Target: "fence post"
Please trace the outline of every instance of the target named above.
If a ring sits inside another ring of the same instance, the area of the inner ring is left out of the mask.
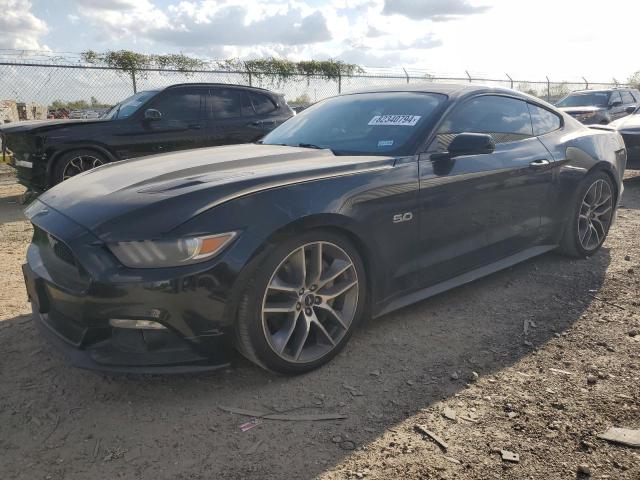
[[[249,69],[248,74],[249,87],[250,86],[252,86],[252,73]]]
[[[507,73],[504,74],[508,77],[508,78],[510,82],[510,88],[513,89],[514,83],[512,77]]]
[[[547,84],[547,102],[550,102],[550,81],[548,76],[546,76]]]
[[[133,91],[135,95],[137,92],[137,86],[135,70],[133,68],[131,71],[132,82],[133,84]]]
[[[585,77],[583,75],[582,79],[584,80],[585,84],[585,89],[589,89],[589,83]]]
[[[410,83],[410,79],[408,74],[405,68],[403,66],[403,70],[405,74],[407,83],[408,84]]]
[[[338,75],[338,91],[339,95],[341,93],[341,89],[342,85],[341,86],[342,81],[342,77],[340,72]]]
[[[469,73],[469,72],[465,70],[465,72],[468,78],[470,83],[472,83],[472,78]]]

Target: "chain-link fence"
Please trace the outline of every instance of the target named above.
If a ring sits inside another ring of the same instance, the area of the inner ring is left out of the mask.
[[[136,91],[155,89],[178,83],[206,82],[251,85],[270,89],[284,94],[289,103],[311,103],[340,93],[373,87],[434,82],[467,82],[512,88],[535,95],[553,103],[571,91],[586,88],[607,88],[620,85],[611,83],[572,82],[543,80],[534,81],[513,79],[507,75],[504,79],[477,78],[470,74],[459,77],[435,76],[426,72],[398,70],[365,69],[365,73],[331,78],[317,76],[295,75],[284,77],[257,72],[210,70],[185,71],[167,70],[139,70],[134,74],[112,68],[78,64],[59,64],[54,62],[34,63],[26,62],[0,61],[0,101],[11,100],[29,105],[34,104],[50,107],[57,101],[61,104],[83,101],[89,106],[112,105],[124,99]]]

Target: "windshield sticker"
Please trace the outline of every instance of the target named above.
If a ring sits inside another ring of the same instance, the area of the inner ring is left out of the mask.
[[[392,146],[394,142],[393,140],[382,140],[378,141],[378,147]]]
[[[414,115],[376,115],[369,121],[368,125],[377,126],[415,126],[418,122],[422,116]]]

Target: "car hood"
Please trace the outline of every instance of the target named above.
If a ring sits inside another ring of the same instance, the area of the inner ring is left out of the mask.
[[[558,107],[559,109],[560,110],[569,114],[586,113],[594,112],[603,110],[603,108],[602,107],[592,106],[581,106],[579,107]]]
[[[111,121],[106,119],[56,119],[54,120],[43,120],[23,121],[4,125],[0,127],[0,132],[9,134],[14,133],[34,132],[45,131],[79,125],[85,125],[108,122]]]
[[[630,115],[614,121],[608,124],[618,130],[633,129],[640,129],[640,114],[633,114],[635,115]]]
[[[105,241],[128,240],[160,237],[202,212],[233,199],[262,190],[337,175],[346,175],[373,168],[386,168],[393,165],[393,157],[335,156],[331,151],[271,145],[246,144],[184,151],[111,163],[77,176],[54,187],[39,197],[40,201],[88,229]],[[153,233],[147,229],[150,224],[158,227]],[[145,218],[143,229],[139,218]]]

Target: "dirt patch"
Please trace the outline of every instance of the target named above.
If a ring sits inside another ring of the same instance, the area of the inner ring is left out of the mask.
[[[496,478],[576,478],[579,466],[594,478],[631,479],[640,478],[640,451],[607,443],[595,436],[613,425],[640,429],[640,331],[639,282],[640,278],[640,178],[630,172],[619,220],[602,250],[590,260],[570,260],[551,253],[372,322],[359,331],[336,359],[321,370],[294,379],[270,375],[237,357],[230,369],[205,375],[173,376],[108,376],[74,369],[41,339],[30,320],[20,270],[31,231],[17,202],[22,189],[0,176],[0,261],[3,269],[0,296],[0,477],[32,479],[138,478],[169,479],[250,478],[443,478],[475,479]],[[301,415],[344,413],[345,420],[313,421],[260,420],[245,426],[252,418],[222,410],[218,406]],[[414,426],[421,425],[447,444],[446,451]],[[500,450],[517,453],[519,463],[502,460]]]

